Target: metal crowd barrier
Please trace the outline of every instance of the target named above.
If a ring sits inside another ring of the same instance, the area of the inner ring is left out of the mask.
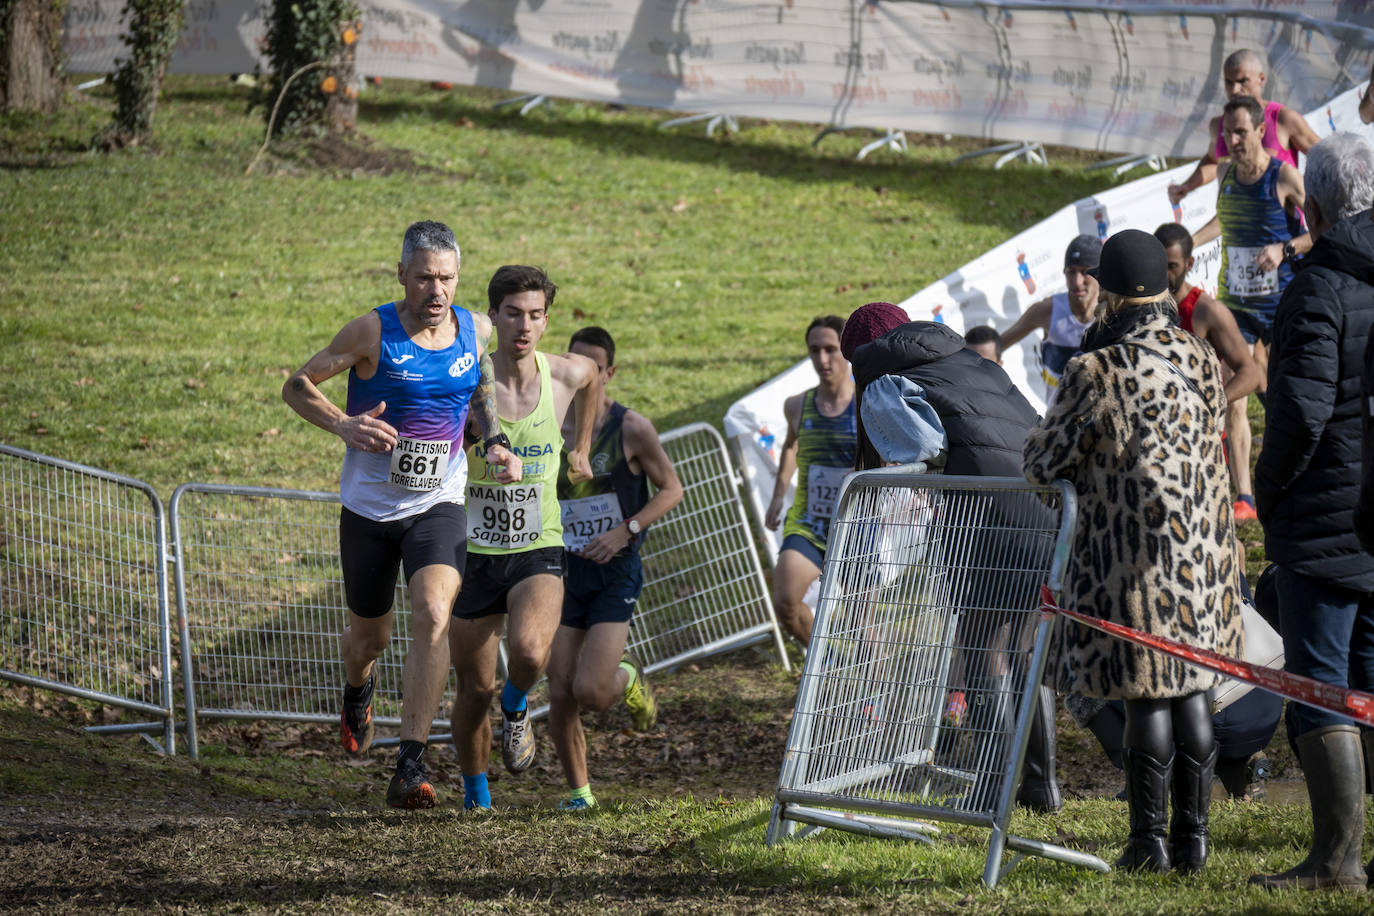
[[[156,722],[90,727],[90,731],[116,731],[161,734],[160,750],[175,754],[175,711],[165,559],[167,545],[163,506],[154,489],[142,481],[0,444],[0,652],[0,677],[152,715]]]
[[[339,656],[339,632],[348,619],[338,548],[339,500],[337,493],[191,483],[176,488],[169,506],[176,562],[175,581],[183,664],[187,671],[186,704],[188,742],[195,751],[198,719],[242,718],[337,722],[342,672]],[[394,614],[391,645],[377,661],[378,688],[374,696],[374,722],[399,726],[401,673],[409,640],[409,613]],[[395,608],[409,607],[404,585],[398,580]],[[438,712],[445,727],[452,696]]]
[[[184,665],[189,674],[187,689],[188,741],[195,747],[197,718],[257,718],[331,722],[337,719],[339,686],[338,633],[347,616],[338,557],[338,496],[330,493],[187,483],[176,490],[170,504]],[[771,639],[786,667],[786,654],[723,440],[709,424],[692,424],[660,437],[684,484],[684,502],[651,529],[643,553],[645,585],[629,644],[651,672]],[[396,613],[391,646],[380,659],[373,720],[382,725],[399,725],[401,671],[409,642],[407,613]],[[436,715],[432,740],[443,740],[453,697],[450,689]],[[532,699],[533,715],[544,714],[542,684]],[[396,608],[409,606],[403,586],[398,583]]]
[[[740,481],[730,460],[725,441],[710,424],[696,423],[664,433],[660,439],[684,486],[683,502],[649,530],[642,554],[645,583],[628,643],[650,673],[771,639],[783,668],[791,670],[741,496]]]
[[[928,476],[918,466],[857,473],[846,478],[832,527],[813,632],[804,667],[767,838],[769,844],[829,827],[879,836],[927,841],[940,831],[929,820],[991,828],[983,881],[993,887],[1002,873],[1005,848],[1106,871],[1109,866],[1096,856],[1008,833],[1038,687],[1043,676],[1052,621],[1039,615],[1039,585],[1058,589],[1075,527],[1076,495],[1067,482],[1039,488],[1022,479]],[[955,692],[963,692],[967,707],[961,715],[946,704]]]

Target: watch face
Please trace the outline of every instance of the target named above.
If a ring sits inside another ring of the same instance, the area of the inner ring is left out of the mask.
[[[627,520],[627,527],[631,534],[636,536],[641,533],[642,527],[638,521],[634,519]]]

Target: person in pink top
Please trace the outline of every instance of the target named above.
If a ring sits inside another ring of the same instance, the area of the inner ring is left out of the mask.
[[[1265,105],[1262,145],[1273,157],[1297,167],[1297,153],[1305,154],[1319,139],[1300,113],[1277,102],[1264,102],[1263,93],[1266,77],[1263,58],[1253,50],[1243,49],[1235,52],[1225,60],[1223,70],[1225,91],[1229,100],[1242,96],[1250,96]],[[1230,156],[1222,131],[1222,120],[1219,116],[1211,120],[1209,127],[1213,142],[1194,170],[1183,183],[1169,185],[1168,193],[1171,204],[1177,204],[1192,191],[1215,180],[1219,161]]]

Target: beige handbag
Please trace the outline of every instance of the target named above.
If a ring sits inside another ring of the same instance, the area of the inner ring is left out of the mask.
[[[1285,661],[1282,639],[1249,601],[1241,601],[1245,645],[1244,660],[1252,664],[1282,670]],[[1216,714],[1234,703],[1254,688],[1253,684],[1227,677],[1218,687],[1212,689],[1210,698],[1212,714]]]

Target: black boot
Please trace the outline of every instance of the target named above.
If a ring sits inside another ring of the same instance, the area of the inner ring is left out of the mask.
[[[1087,727],[1097,740],[1113,766],[1118,769],[1124,769],[1122,754],[1124,743],[1125,720],[1122,712],[1116,706],[1106,705],[1087,723]]]
[[[1041,813],[1057,813],[1062,807],[1062,798],[1056,778],[1056,751],[1055,696],[1051,688],[1042,685],[1037,692],[1035,709],[1031,722],[1017,803]]]
[[[1197,760],[1180,748],[1176,748],[1173,773],[1173,808],[1169,837],[1169,850],[1174,870],[1184,874],[1193,874],[1202,870],[1206,863],[1209,851],[1209,811],[1211,788],[1219,749],[1214,742],[1206,759]]]
[[[1126,848],[1115,864],[1116,868],[1129,871],[1150,871],[1163,873],[1171,871],[1171,861],[1166,840],[1170,779],[1173,760],[1160,761],[1146,753],[1127,746],[1122,753],[1125,772],[1130,823],[1130,832]]]
[[[1374,771],[1374,730],[1363,727],[1360,731],[1367,782],[1370,778],[1370,774]],[[1366,868],[1367,884],[1374,883],[1374,859],[1371,859]]]
[[[1353,726],[1339,725],[1320,728],[1302,734],[1296,739],[1305,773],[1313,820],[1313,844],[1307,858],[1297,866],[1282,873],[1250,876],[1250,883],[1270,889],[1333,889],[1356,893],[1365,892],[1367,877],[1360,863],[1365,820],[1364,791],[1364,763],[1359,729]]]

